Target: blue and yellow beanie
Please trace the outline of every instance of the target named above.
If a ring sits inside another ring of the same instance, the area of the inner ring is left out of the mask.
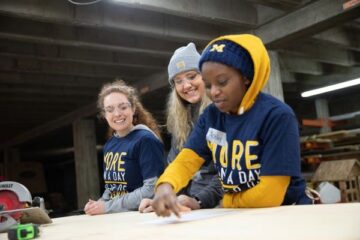
[[[252,81],[254,76],[254,66],[253,61],[248,51],[241,46],[232,41],[226,40],[221,40],[213,43],[208,46],[203,52],[200,59],[199,64],[199,68],[201,71],[203,63],[208,61],[217,62],[227,65],[236,69],[249,80]]]

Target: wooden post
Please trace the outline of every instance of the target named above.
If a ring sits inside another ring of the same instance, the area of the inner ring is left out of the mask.
[[[96,199],[100,198],[99,177],[96,144],[95,125],[93,120],[83,120],[78,120],[73,123],[74,150],[75,156],[76,185],[77,189],[77,198],[78,208],[83,208],[85,204],[89,198]]]
[[[268,81],[263,90],[265,92],[277,98],[282,101],[284,101],[283,91],[281,77],[281,70],[280,66],[278,53],[277,53],[273,51],[269,51],[269,54],[271,65],[270,77]]]
[[[329,125],[327,120],[329,120],[329,111],[328,102],[326,99],[322,99],[320,98],[315,100],[315,104],[317,116],[318,119],[322,119],[326,121],[326,124],[324,124],[320,131],[322,133],[327,133],[331,131],[331,129]]]
[[[9,150],[7,147],[5,150],[4,148],[3,155],[3,173],[2,173],[4,177],[5,180],[8,180],[9,178],[9,168],[8,168],[10,160],[9,159]]]
[[[8,149],[4,149],[4,176],[7,181],[15,181],[14,167],[18,166],[19,163],[20,165],[20,154],[18,149],[14,148],[6,148]]]
[[[347,190],[346,181],[347,180],[342,180],[344,181],[339,181],[339,188],[341,192],[341,202],[348,202]]]

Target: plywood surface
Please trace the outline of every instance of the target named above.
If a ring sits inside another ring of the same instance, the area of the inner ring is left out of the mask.
[[[250,239],[360,239],[360,203],[348,203],[344,204],[293,206],[286,206],[273,208],[255,209],[219,209],[199,210],[183,216],[179,221],[174,218],[159,218],[152,214],[141,214],[137,212],[132,212],[93,216],[84,215],[52,219],[54,223],[41,226],[41,239],[85,239],[89,240],[96,239],[120,239],[124,240],[149,239],[161,240],[170,239],[224,240],[236,238],[241,240]],[[0,238],[6,239],[4,233]]]

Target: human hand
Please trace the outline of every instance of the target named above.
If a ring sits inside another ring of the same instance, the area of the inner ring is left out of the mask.
[[[89,199],[84,208],[85,213],[96,201],[95,201],[91,199]]]
[[[178,217],[180,217],[181,206],[180,205],[177,201],[177,199],[171,185],[167,183],[162,183],[157,187],[154,198],[151,205],[157,216],[160,216],[167,217],[171,215],[171,213],[173,213]]]
[[[200,205],[196,199],[188,196],[186,195],[179,195],[177,198],[178,201],[181,206],[182,204],[183,210],[188,211],[200,209]]]
[[[95,201],[91,199],[90,198],[88,202],[85,206],[84,210],[87,215],[95,215],[104,214],[105,212],[105,202],[101,200],[97,201]]]
[[[141,202],[138,209],[140,213],[149,213],[154,211],[151,205],[152,204],[152,200],[147,198],[143,198]]]

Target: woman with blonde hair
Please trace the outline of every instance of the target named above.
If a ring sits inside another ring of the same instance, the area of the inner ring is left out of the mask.
[[[163,145],[160,136],[160,132],[155,120],[147,110],[142,105],[134,88],[127,85],[122,81],[117,80],[116,82],[105,84],[102,88],[98,97],[98,107],[100,111],[100,116],[105,118],[113,133],[104,146],[103,176],[105,183],[105,190],[101,198],[97,201],[90,199],[84,209],[85,213],[89,215],[93,215],[126,211],[131,210],[137,210],[142,199],[153,197],[154,186],[159,176],[164,171],[163,152]]]
[[[172,162],[182,148],[202,111],[211,103],[210,99],[205,95],[205,86],[201,75],[198,66],[200,55],[197,51],[194,43],[189,43],[188,45],[178,48],[174,53],[169,62],[168,69],[169,82],[172,88],[167,105],[167,127],[168,131],[172,136],[171,147],[167,159],[168,163]],[[212,208],[217,205],[222,197],[222,188],[215,169],[210,159],[209,164],[204,165],[197,173],[189,184],[178,193],[177,201],[183,206],[183,210],[194,210],[202,208]],[[143,201],[139,208],[140,212],[145,212],[152,211],[151,204],[151,200],[148,199]]]

